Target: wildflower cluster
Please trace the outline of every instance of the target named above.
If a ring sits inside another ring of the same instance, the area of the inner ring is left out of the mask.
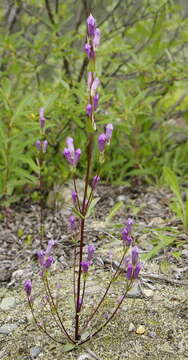
[[[74,146],[74,140],[71,136],[66,139],[66,146],[64,149],[63,154],[68,163],[71,167],[73,179],[72,202],[72,207],[69,219],[69,228],[73,242],[74,253],[73,260],[73,298],[75,311],[74,316],[74,334],[69,331],[65,326],[64,321],[65,315],[59,312],[53,293],[50,289],[48,280],[49,270],[54,261],[53,252],[55,241],[50,240],[45,251],[43,247],[37,252],[40,268],[40,273],[46,294],[48,309],[57,325],[72,344],[77,345],[83,344],[101,331],[115,315],[131,287],[133,282],[138,276],[142,266],[139,260],[139,253],[138,249],[134,244],[132,233],[132,228],[133,220],[129,218],[120,233],[123,242],[122,251],[122,256],[116,270],[112,275],[104,292],[91,310],[91,314],[83,321],[82,313],[85,305],[84,299],[86,295],[85,291],[88,278],[94,268],[95,247],[92,243],[86,246],[87,241],[85,231],[85,225],[92,202],[94,202],[95,191],[100,180],[100,174],[101,164],[105,159],[105,151],[110,143],[113,132],[113,126],[111,123],[106,125],[103,132],[98,135],[98,148],[99,162],[98,167],[94,176],[92,174],[92,164],[94,137],[96,129],[95,115],[99,102],[99,96],[98,89],[100,81],[96,75],[95,71],[96,51],[100,42],[100,30],[97,28],[95,20],[91,14],[87,20],[87,42],[84,47],[90,64],[90,70],[87,75],[88,101],[86,108],[87,123],[86,127],[87,141],[87,146],[86,150],[87,158],[87,166],[84,190],[83,194],[78,193],[76,173],[78,164],[81,156],[81,149]],[[100,310],[113,284],[119,277],[121,273],[121,267],[124,263],[125,269],[125,273],[124,282],[121,299],[111,313],[100,326],[96,329],[92,322]],[[32,284],[30,280],[26,280],[24,284],[24,288],[28,298],[29,305],[35,321],[39,328],[53,340],[62,344],[62,341],[54,338],[44,325],[39,324],[36,318],[33,305],[33,300],[31,303]],[[36,146],[42,156],[45,152],[47,146],[44,137],[45,118],[43,108],[40,111],[40,119],[41,139]],[[89,324],[91,331],[90,335],[84,333]]]

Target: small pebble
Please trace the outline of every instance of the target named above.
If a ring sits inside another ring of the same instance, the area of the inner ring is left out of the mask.
[[[33,347],[30,349],[30,354],[32,358],[33,359],[37,358],[37,357],[40,353],[41,352],[41,348],[37,346]]]
[[[143,325],[139,325],[136,330],[136,334],[140,335],[144,334],[146,330],[144,326]]]
[[[132,323],[129,324],[128,332],[132,332],[135,331],[135,325]]]

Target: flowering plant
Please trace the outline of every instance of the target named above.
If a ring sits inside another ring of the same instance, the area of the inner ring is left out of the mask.
[[[74,188],[72,192],[73,212],[69,219],[69,223],[72,234],[74,248],[73,285],[74,315],[74,326],[72,331],[65,326],[64,316],[60,313],[56,300],[50,288],[48,278],[49,272],[55,261],[52,254],[55,242],[49,240],[46,250],[42,249],[38,251],[38,257],[40,268],[40,273],[46,294],[45,299],[47,302],[50,312],[56,324],[62,331],[73,347],[85,343],[100,332],[116,314],[126,296],[134,281],[138,276],[141,268],[141,264],[139,260],[139,251],[136,246],[132,247],[133,243],[133,239],[131,233],[133,223],[132,219],[128,219],[121,233],[122,241],[122,254],[119,264],[109,280],[105,290],[101,297],[92,309],[90,315],[85,317],[83,322],[82,314],[84,310],[85,291],[88,277],[92,271],[95,254],[95,246],[89,243],[85,254],[85,225],[88,214],[94,198],[95,191],[100,180],[100,168],[105,159],[105,153],[112,137],[113,129],[113,124],[106,124],[103,132],[98,136],[99,166],[95,175],[91,179],[93,146],[96,129],[95,115],[99,102],[99,95],[97,91],[100,83],[95,71],[96,52],[100,42],[100,31],[96,26],[96,21],[91,14],[87,20],[87,42],[84,48],[87,56],[91,65],[87,77],[88,95],[88,102],[86,107],[87,125],[86,129],[87,133],[87,164],[83,197],[77,192],[76,168],[80,160],[81,152],[79,148],[75,149],[73,137],[68,137],[66,141],[67,146],[63,153],[67,161],[72,168],[73,180]],[[105,320],[96,328],[92,323],[105,300],[113,283],[120,277],[122,265],[124,268],[124,280],[125,284],[121,298]],[[36,318],[34,310],[34,299],[32,296],[32,284],[30,280],[26,280],[24,286],[30,308],[36,323],[40,329],[56,342],[63,344],[64,342],[55,338],[49,331],[45,324],[41,324]],[[37,146],[41,156],[46,151],[45,140],[41,139]],[[45,124],[43,110],[40,113],[40,124],[42,135]],[[90,333],[85,332],[87,328],[90,328]],[[129,252],[128,256],[125,255]]]

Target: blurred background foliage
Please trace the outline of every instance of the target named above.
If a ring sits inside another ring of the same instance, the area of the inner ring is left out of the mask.
[[[112,122],[115,128],[114,134],[102,172],[102,179],[116,185],[139,182],[160,183],[164,166],[170,168],[186,182],[188,178],[188,163],[187,159],[188,149],[188,90],[187,86],[188,74],[187,70],[188,50],[188,5],[186,0],[108,0],[104,1],[94,0],[9,0],[1,1],[0,12],[1,33],[0,37],[0,196],[5,201],[12,202],[17,200],[24,192],[36,189],[38,169],[36,163],[37,152],[34,145],[39,136],[39,108],[44,106],[47,119],[47,128],[46,133],[49,144],[46,160],[45,176],[47,189],[51,189],[55,184],[64,182],[70,177],[69,169],[62,155],[66,137],[74,136],[76,146],[85,149],[85,109],[87,102],[86,78],[87,74],[87,59],[83,50],[86,34],[86,19],[91,11],[96,20],[102,35],[100,47],[97,54],[97,75],[101,78],[100,95],[100,105],[96,114],[97,132],[101,132],[104,124]],[[85,166],[85,159],[83,154],[78,170],[78,176],[82,177]]]

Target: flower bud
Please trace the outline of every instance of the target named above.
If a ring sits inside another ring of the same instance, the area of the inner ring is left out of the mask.
[[[98,140],[99,150],[100,152],[104,152],[105,147],[107,139],[106,140],[106,135],[105,134],[101,134],[100,136],[99,134]]]
[[[96,28],[96,22],[93,16],[92,15],[91,13],[87,19],[87,28],[88,34],[90,37],[94,37]]]
[[[44,108],[40,108],[39,115],[40,115],[39,120],[40,125],[41,129],[43,129],[45,125],[46,120],[44,116]]]
[[[29,296],[30,296],[32,289],[32,285],[31,280],[25,280],[24,285],[24,289],[28,297]]]

